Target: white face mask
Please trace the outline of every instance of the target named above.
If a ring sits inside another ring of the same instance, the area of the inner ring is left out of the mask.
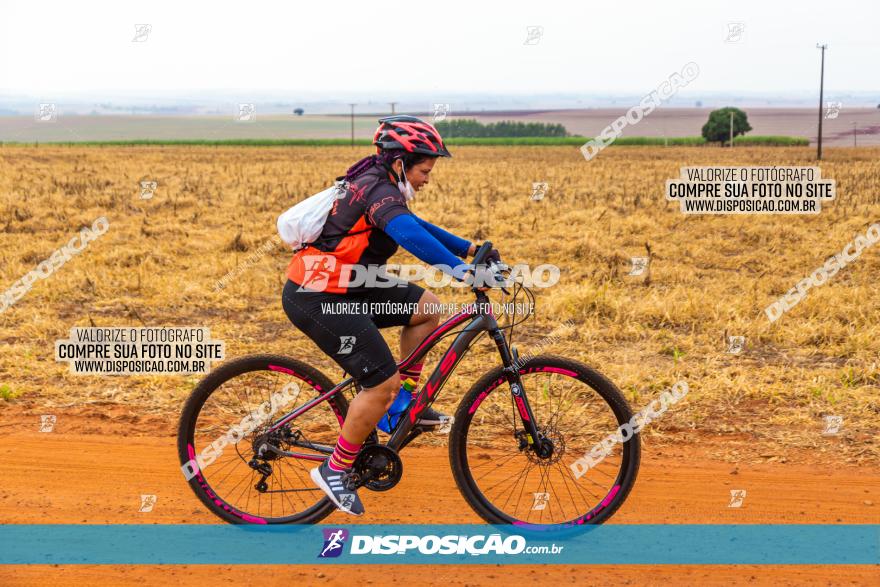
[[[398,181],[397,185],[402,194],[404,195],[407,201],[411,201],[415,195],[415,191],[412,185],[406,177],[404,164],[401,158],[402,172],[400,175],[403,181]]]

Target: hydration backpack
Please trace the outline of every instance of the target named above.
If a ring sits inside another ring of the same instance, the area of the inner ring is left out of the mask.
[[[345,196],[347,186],[342,181],[337,180],[334,185],[310,197],[288,209],[278,217],[276,225],[281,239],[295,250],[301,249],[318,239],[335,200]]]

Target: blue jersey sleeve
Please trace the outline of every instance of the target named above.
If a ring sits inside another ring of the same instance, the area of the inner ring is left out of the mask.
[[[459,259],[430,232],[423,227],[412,214],[397,215],[389,221],[384,231],[401,246],[422,261],[429,264],[450,267],[445,272],[449,273],[459,280],[463,280],[464,275],[470,266]]]
[[[472,243],[467,240],[450,233],[443,229],[414,215],[416,221],[420,225],[437,239],[441,243],[454,254],[461,258],[465,258]]]

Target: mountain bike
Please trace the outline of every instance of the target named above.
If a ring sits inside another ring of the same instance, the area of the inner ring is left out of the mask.
[[[635,483],[640,457],[639,434],[616,444],[586,471],[571,465],[633,416],[623,395],[610,380],[581,362],[548,354],[521,358],[512,340],[514,326],[528,319],[530,313],[518,321],[506,313],[507,325],[500,325],[485,291],[473,286],[477,301],[445,321],[397,366],[401,369],[419,361],[444,338],[456,335],[423,387],[414,393],[413,400],[384,443],[374,429],[353,464],[350,487],[387,492],[399,482],[404,471],[399,453],[428,429],[415,424],[420,413],[433,403],[463,357],[483,334],[488,334],[497,347],[501,364],[485,373],[462,398],[449,430],[448,451],[452,472],[459,491],[475,512],[488,523],[517,525],[542,530],[605,522],[621,506]],[[318,523],[337,508],[312,482],[308,472],[331,454],[348,409],[348,397],[361,389],[351,376],[334,385],[322,372],[300,359],[262,353],[231,360],[205,376],[186,401],[179,424],[178,447],[182,469],[193,491],[209,510],[230,524]],[[508,296],[524,293],[534,306],[534,294],[519,281],[510,279],[509,267],[483,262],[492,245],[486,241],[478,250],[472,264]]]

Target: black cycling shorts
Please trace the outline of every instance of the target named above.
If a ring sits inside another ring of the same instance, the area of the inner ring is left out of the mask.
[[[284,310],[292,323],[365,388],[375,387],[397,373],[397,362],[378,329],[387,327],[408,325],[425,289],[410,282],[397,280],[398,286],[374,288],[362,293],[332,293],[307,290],[299,291],[300,286],[288,279],[283,289],[282,304]]]

